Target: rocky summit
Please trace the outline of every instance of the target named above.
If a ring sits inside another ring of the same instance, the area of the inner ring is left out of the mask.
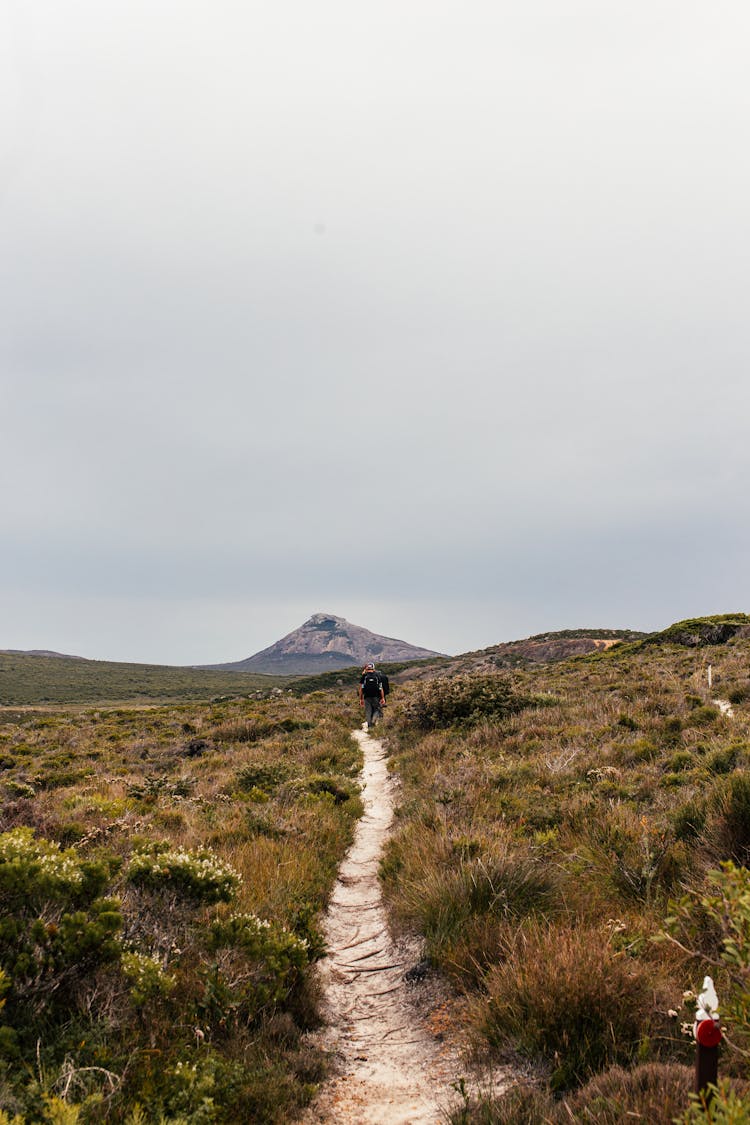
[[[444,655],[403,641],[376,634],[363,627],[352,624],[345,619],[331,614],[316,613],[298,628],[267,648],[241,661],[214,666],[218,669],[280,675],[312,674],[364,663],[370,660],[377,662],[397,662],[415,660]]]

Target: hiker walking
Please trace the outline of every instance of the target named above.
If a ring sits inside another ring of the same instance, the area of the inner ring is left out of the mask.
[[[365,665],[360,679],[359,694],[360,706],[364,706],[365,712],[365,729],[371,729],[375,724],[376,720],[382,718],[382,708],[385,703],[385,697],[381,675],[376,671],[374,663],[370,662]]]

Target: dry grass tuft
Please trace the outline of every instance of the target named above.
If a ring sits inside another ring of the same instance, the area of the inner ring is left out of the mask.
[[[569,1089],[611,1064],[631,1062],[643,1051],[658,1024],[653,976],[647,967],[613,950],[608,935],[590,927],[567,926],[535,926],[522,929],[507,960],[493,967],[485,978],[487,997],[478,1003],[475,1017],[477,1030],[490,1046],[505,1053],[516,1052],[537,1062],[552,1063],[552,1089]]]

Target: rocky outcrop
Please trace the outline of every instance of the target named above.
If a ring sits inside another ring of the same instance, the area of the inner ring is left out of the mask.
[[[648,636],[642,643],[646,645],[665,643],[677,644],[686,647],[700,647],[712,645],[724,644],[736,635],[745,636],[750,635],[750,617],[743,613],[737,613],[710,617],[689,619],[675,623],[666,629]]]
[[[485,674],[495,671],[553,663],[606,650],[614,646],[641,636],[626,630],[580,630],[576,636],[569,631],[546,634],[511,642],[507,642],[444,660],[439,666],[417,667],[406,670],[397,676],[399,680],[428,678],[434,675]]]

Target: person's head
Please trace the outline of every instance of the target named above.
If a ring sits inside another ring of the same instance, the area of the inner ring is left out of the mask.
[[[368,662],[365,666],[365,671],[374,671],[375,667],[374,663],[370,662]]]

